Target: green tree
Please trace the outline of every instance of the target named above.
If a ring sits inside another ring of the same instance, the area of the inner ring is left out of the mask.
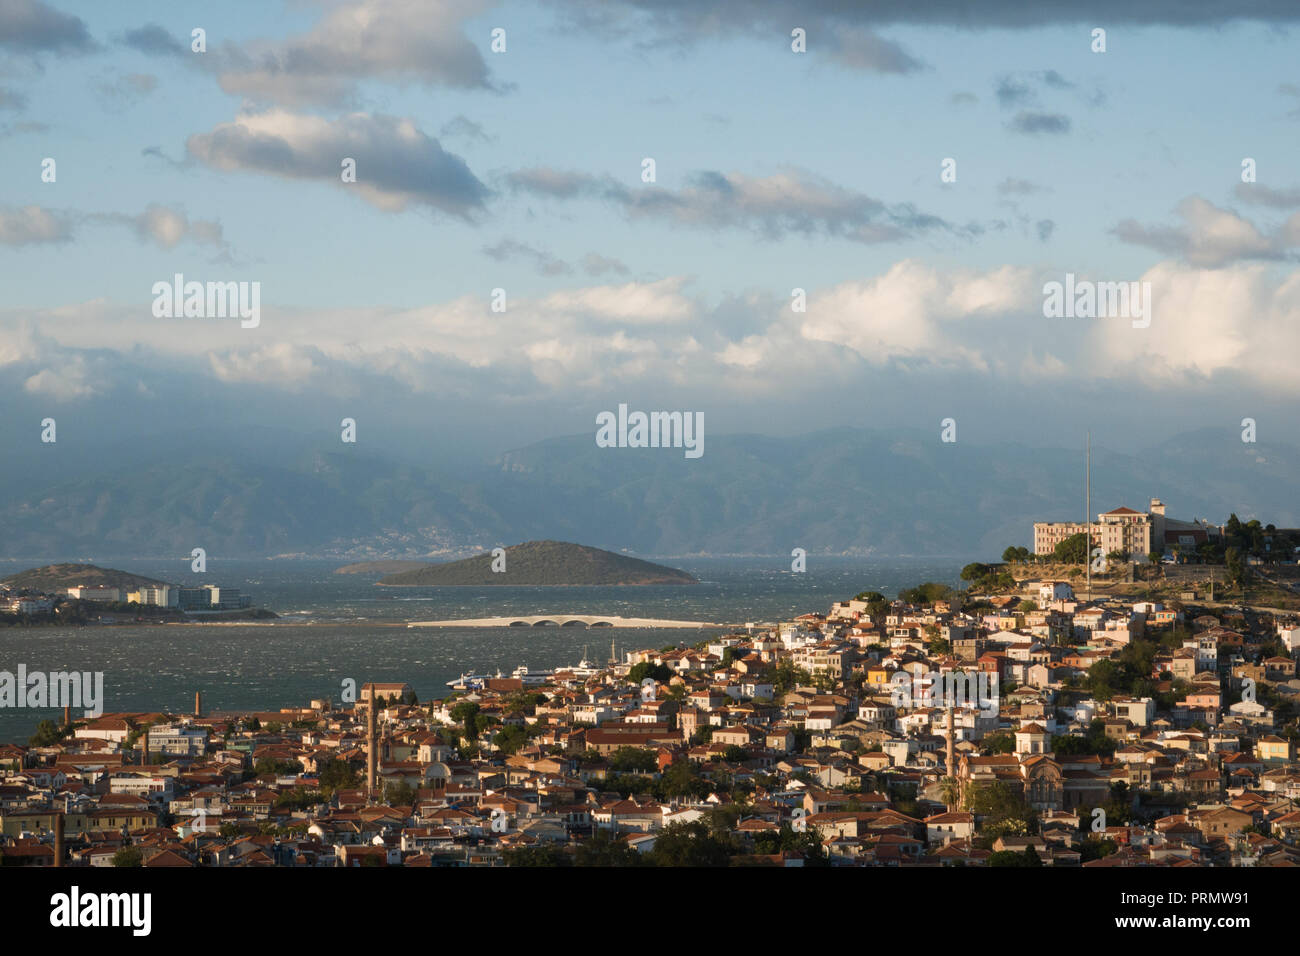
[[[65,729],[61,727],[52,720],[46,719],[40,721],[34,734],[29,740],[29,745],[33,747],[47,747],[56,745],[67,736]]]
[[[625,842],[610,835],[603,831],[597,831],[590,838],[577,842],[574,853],[574,865],[580,867],[629,867],[641,865],[645,862],[639,852],[633,849]]]
[[[666,665],[643,661],[633,666],[629,671],[627,677],[628,681],[638,686],[645,678],[649,677],[660,683],[669,682],[676,673]]]
[[[609,758],[610,769],[619,773],[649,773],[658,770],[658,759],[654,751],[637,747],[621,746],[614,751]]]
[[[523,846],[504,850],[502,854],[503,860],[507,867],[560,867],[570,865],[572,861],[562,848],[554,844],[545,843],[534,846]]]
[[[662,829],[656,837],[654,848],[649,853],[650,861],[657,866],[690,867],[724,867],[729,865],[731,856],[740,851],[729,837],[715,835],[704,821],[698,820],[687,823],[672,823]]]
[[[142,852],[138,847],[132,846],[127,846],[120,849],[115,852],[112,858],[112,865],[115,867],[142,867],[143,863],[143,857]]]
[[[493,745],[507,755],[514,755],[529,739],[525,728],[518,725],[505,725],[492,738]]]
[[[1088,559],[1090,549],[1087,532],[1080,532],[1066,538],[1055,546],[1054,555],[1058,563],[1075,564],[1084,564]]]
[[[480,707],[477,702],[469,701],[461,701],[454,705],[449,712],[453,721],[464,728],[464,735],[472,741],[478,737],[478,733],[482,728],[479,722]]]

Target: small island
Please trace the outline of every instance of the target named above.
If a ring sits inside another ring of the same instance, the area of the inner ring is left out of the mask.
[[[684,571],[592,547],[557,541],[531,541],[505,548],[501,559],[488,552],[458,561],[428,565],[386,576],[376,583],[382,586],[616,586],[683,585],[699,583],[695,577]]]

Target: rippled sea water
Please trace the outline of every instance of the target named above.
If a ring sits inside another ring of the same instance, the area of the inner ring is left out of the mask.
[[[281,616],[264,624],[0,628],[0,671],[16,672],[19,662],[30,671],[103,671],[105,711],[171,710],[189,713],[195,690],[203,690],[205,710],[272,710],[327,696],[338,702],[343,679],[408,682],[422,701],[446,694],[446,683],[464,673],[508,673],[521,663],[538,670],[576,663],[585,654],[595,662],[607,661],[612,639],[620,659],[625,650],[694,642],[723,630],[551,627],[407,629],[408,621],[517,615],[599,613],[629,617],[709,621],[730,624],[773,621],[826,608],[865,589],[890,595],[928,579],[956,585],[962,561],[809,557],[806,573],[790,573],[788,559],[686,559],[661,562],[692,572],[701,582],[693,586],[544,588],[379,588],[375,576],[337,575],[338,561],[284,560],[249,562],[210,562],[207,575],[191,575],[188,564],[100,560],[96,563],[175,582],[204,581],[239,588]],[[58,718],[59,710],[0,708],[0,742],[26,742],[40,718]],[[40,563],[0,561],[0,578]]]

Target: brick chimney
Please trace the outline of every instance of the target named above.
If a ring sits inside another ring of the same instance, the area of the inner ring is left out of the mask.
[[[196,719],[202,716],[202,691],[196,691],[194,701],[194,711],[193,715]]]

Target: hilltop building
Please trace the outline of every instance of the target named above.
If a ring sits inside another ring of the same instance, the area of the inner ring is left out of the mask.
[[[1200,519],[1192,522],[1166,517],[1164,503],[1158,498],[1152,498],[1146,513],[1123,506],[1100,514],[1091,528],[1093,539],[1107,553],[1121,550],[1136,560],[1145,559],[1150,553],[1165,554],[1175,545],[1185,549],[1191,549],[1221,535],[1223,530]],[[1085,522],[1034,522],[1034,553],[1042,555],[1052,554],[1058,544],[1077,534],[1086,533],[1089,529]]]

